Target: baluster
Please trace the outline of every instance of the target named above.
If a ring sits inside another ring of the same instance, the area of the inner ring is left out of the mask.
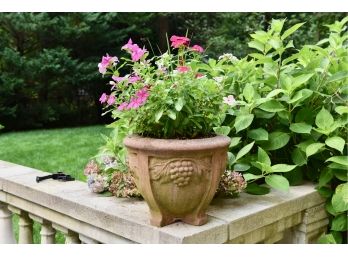
[[[13,206],[9,206],[8,209],[19,216],[19,236],[18,243],[21,244],[32,244],[33,242],[33,222],[31,218],[29,216],[27,212],[17,208]]]
[[[80,244],[81,242],[77,233],[66,228],[57,224],[53,224],[53,227],[57,230],[61,231],[64,234],[65,238],[65,244]]]
[[[15,244],[16,242],[13,232],[12,219],[12,212],[8,209],[8,205],[0,202],[0,243],[7,244]]]
[[[52,223],[49,221],[35,215],[31,214],[29,214],[30,217],[37,222],[41,224],[41,229],[40,233],[41,239],[41,244],[54,244],[55,242],[55,235],[56,231],[55,230],[52,226]]]

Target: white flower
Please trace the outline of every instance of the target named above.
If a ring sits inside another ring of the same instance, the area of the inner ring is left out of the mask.
[[[223,101],[224,103],[229,105],[232,106],[236,104],[236,101],[233,95],[230,95],[226,97],[223,97]]]
[[[233,63],[239,60],[237,57],[230,53],[224,53],[223,55],[219,56],[219,58],[217,59],[221,60],[228,61]]]

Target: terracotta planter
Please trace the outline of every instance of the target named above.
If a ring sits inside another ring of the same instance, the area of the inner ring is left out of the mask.
[[[226,166],[227,156],[227,151],[230,140],[227,136],[218,136],[209,138],[188,140],[160,139],[145,138],[137,136],[126,137],[124,142],[128,152],[128,159],[130,170],[135,179],[137,187],[149,206],[151,215],[151,224],[155,226],[164,226],[172,223],[178,220],[194,225],[201,225],[207,222],[207,216],[205,212],[215,193],[222,174]]]

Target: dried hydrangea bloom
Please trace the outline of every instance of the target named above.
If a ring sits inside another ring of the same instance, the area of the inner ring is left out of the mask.
[[[88,178],[87,183],[90,190],[95,193],[101,193],[105,191],[108,187],[109,185],[107,179],[107,177],[97,174],[92,174],[88,176]]]
[[[130,173],[119,172],[115,172],[112,177],[109,189],[110,192],[117,197],[129,198],[130,197],[141,197],[141,196],[135,184],[134,179],[131,175]]]
[[[90,161],[89,161],[85,167],[84,171],[84,175],[89,176],[87,175],[96,174],[100,173],[100,169],[97,163],[93,160],[92,160]]]
[[[241,173],[234,171],[226,170],[222,176],[219,186],[218,190],[219,194],[220,192],[226,195],[231,196],[237,196],[246,188],[247,184],[247,183]]]

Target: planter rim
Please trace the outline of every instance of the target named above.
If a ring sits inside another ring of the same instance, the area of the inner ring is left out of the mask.
[[[138,135],[130,135],[125,138],[124,141],[125,146],[130,148],[137,149],[152,151],[169,151],[189,151],[204,150],[222,148],[227,148],[231,141],[229,137],[221,135],[211,137],[196,139],[161,139],[145,137],[142,137]]]

